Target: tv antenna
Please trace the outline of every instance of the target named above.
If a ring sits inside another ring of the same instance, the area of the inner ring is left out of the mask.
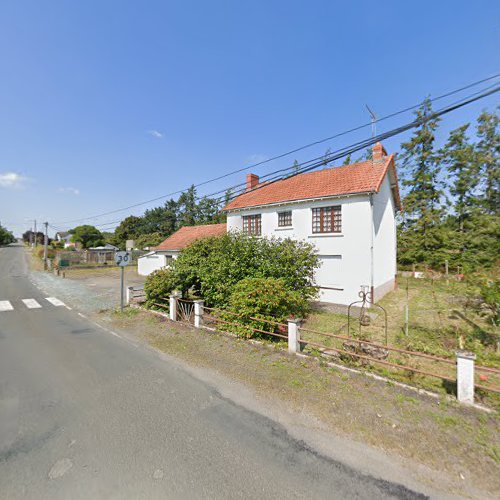
[[[375,114],[370,108],[369,106],[365,104],[366,107],[369,113],[371,118],[372,138],[376,136],[376,126],[377,118]]]

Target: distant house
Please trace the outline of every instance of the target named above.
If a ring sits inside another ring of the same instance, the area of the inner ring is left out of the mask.
[[[55,234],[55,237],[56,241],[65,243],[64,244],[64,248],[73,247],[75,246],[75,243],[71,242],[71,239],[72,235],[68,232],[64,231],[60,231]]]
[[[395,287],[396,265],[396,214],[401,207],[398,183],[394,162],[394,155],[388,155],[381,144],[377,143],[373,148],[372,159],[345,166],[330,168],[301,174],[272,183],[259,183],[258,175],[248,174],[246,191],[230,202],[224,210],[227,214],[227,231],[241,231],[253,235],[296,239],[312,243],[317,250],[321,264],[316,273],[316,283],[320,289],[320,300],[325,302],[347,304],[359,299],[359,291],[364,290],[370,292],[371,301],[377,301]]]
[[[192,226],[184,226],[170,236],[152,251],[138,258],[138,274],[146,276],[157,270],[167,267],[171,263],[173,259],[177,258],[180,251],[196,241],[204,238],[226,234],[226,224],[216,224]]]

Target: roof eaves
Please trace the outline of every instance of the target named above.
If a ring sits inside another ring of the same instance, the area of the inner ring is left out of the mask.
[[[270,203],[266,203],[254,205],[247,205],[239,207],[231,208],[227,209],[227,208],[222,209],[223,212],[232,212],[250,209],[252,209],[290,204],[306,203],[311,201],[315,201],[332,199],[336,199],[346,197],[356,196],[367,195],[375,191],[373,189],[371,190],[355,191],[347,193],[338,194],[334,195],[328,195],[308,198],[285,200],[277,202]]]

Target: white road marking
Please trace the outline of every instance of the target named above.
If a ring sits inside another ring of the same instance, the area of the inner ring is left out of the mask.
[[[34,299],[22,299],[22,302],[30,309],[37,308],[41,308],[42,306]]]
[[[65,304],[60,300],[54,297],[46,297],[46,300],[55,306],[65,306]]]
[[[0,312],[12,310],[14,309],[12,305],[8,300],[3,300],[5,301],[0,301]]]

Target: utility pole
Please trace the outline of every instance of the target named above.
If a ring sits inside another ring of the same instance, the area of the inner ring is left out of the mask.
[[[44,242],[44,264],[45,270],[47,267],[48,247],[48,222],[44,222],[45,227]]]
[[[37,245],[37,227],[36,218],[34,221],[34,246],[36,249]]]

